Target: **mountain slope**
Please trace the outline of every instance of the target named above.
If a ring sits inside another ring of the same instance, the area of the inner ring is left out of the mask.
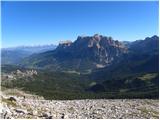
[[[154,54],[152,53],[157,54],[158,54],[159,42],[159,37],[155,35],[154,36],[145,38],[144,40],[138,40],[134,42],[131,43],[129,47],[129,50],[132,51],[137,52],[135,53],[139,52],[138,53],[140,52],[142,54]]]
[[[142,96],[154,97],[152,96],[158,97],[159,91],[159,46],[158,48],[159,38],[156,36],[154,36],[150,38],[147,38],[144,40],[131,43],[129,48],[129,52],[122,57],[121,60],[109,66],[102,69],[93,70],[95,71],[90,74],[90,79],[93,79],[99,83],[94,85],[87,89],[95,92],[99,92],[103,87],[104,91],[105,91],[128,92],[126,93],[132,92],[136,92],[138,96],[139,92]],[[132,94],[131,94],[131,96],[136,96]],[[97,87],[97,86],[101,86],[102,87]],[[142,94],[140,93],[143,92]]]
[[[117,62],[108,67],[106,67],[102,69],[98,69],[93,72],[91,76],[95,79],[103,79],[117,78],[124,77],[130,75],[143,73],[154,72],[158,72],[159,70],[159,37],[155,36],[154,36],[150,38],[149,37],[144,40],[138,41],[131,43],[130,47],[129,48],[129,52],[121,57],[121,59]]]
[[[116,80],[115,79],[103,81],[99,81],[99,82],[89,79],[87,75],[82,75],[70,73],[58,72],[53,72],[45,70],[37,70],[36,74],[30,74],[29,71],[36,71],[32,69],[18,68],[15,66],[11,67],[13,66],[7,65],[9,66],[3,66],[2,79],[2,87],[7,88],[14,88],[18,89],[18,88],[24,91],[30,92],[30,93],[42,96],[46,99],[95,99],[114,98],[118,99],[123,98],[149,98],[153,99],[154,98],[158,98],[158,86],[159,88],[158,79],[158,75],[157,73],[143,74],[135,76],[131,76],[127,78]]]

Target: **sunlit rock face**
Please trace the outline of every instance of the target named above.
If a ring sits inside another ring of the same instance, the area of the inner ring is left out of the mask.
[[[60,54],[65,54],[70,53],[71,55],[67,57],[80,58],[88,58],[92,60],[94,62],[98,64],[103,64],[103,65],[111,63],[115,58],[127,52],[127,48],[120,42],[117,40],[113,40],[113,38],[111,37],[107,37],[97,34],[93,35],[95,36],[78,36],[77,40],[76,41],[72,43],[70,42],[66,42],[62,44],[62,43],[60,44],[57,50],[59,51],[60,50],[62,51],[63,48],[64,52]]]

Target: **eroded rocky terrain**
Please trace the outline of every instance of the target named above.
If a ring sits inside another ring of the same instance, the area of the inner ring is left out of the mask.
[[[134,118],[136,119],[140,118],[157,119],[159,118],[159,102],[158,100],[146,99],[104,99],[88,100],[90,99],[82,100],[45,100],[41,97],[34,95],[30,95],[19,91],[17,92],[16,90],[16,95],[7,94],[12,91],[13,93],[13,89],[2,94],[1,93],[1,98],[2,102],[1,106],[1,118],[25,118],[46,119],[78,119],[99,119],[97,118],[104,119],[118,119],[123,118],[123,119],[127,118],[130,119]]]

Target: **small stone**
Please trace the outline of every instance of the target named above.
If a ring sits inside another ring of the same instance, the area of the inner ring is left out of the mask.
[[[47,118],[45,119],[52,119],[54,117],[50,116]]]
[[[19,109],[15,109],[16,112],[19,113],[27,114],[28,113],[27,110]]]
[[[61,118],[62,119],[64,119],[65,114],[63,112]]]
[[[50,116],[49,113],[43,113],[42,116],[43,117],[47,118],[46,119]]]
[[[33,115],[37,115],[39,113],[35,110],[31,113],[33,113]]]

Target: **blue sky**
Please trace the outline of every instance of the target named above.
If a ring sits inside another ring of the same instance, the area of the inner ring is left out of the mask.
[[[25,45],[31,45],[56,44],[62,40],[70,40],[75,41],[78,35],[87,35],[91,36],[97,33],[107,36],[112,36],[114,39],[132,41],[139,39],[143,39],[148,36],[158,35],[158,2],[154,1],[146,2],[140,2],[136,1],[132,2],[106,2],[73,2],[40,2],[13,2],[2,2],[2,16],[1,20],[2,28],[2,47],[7,47]]]

